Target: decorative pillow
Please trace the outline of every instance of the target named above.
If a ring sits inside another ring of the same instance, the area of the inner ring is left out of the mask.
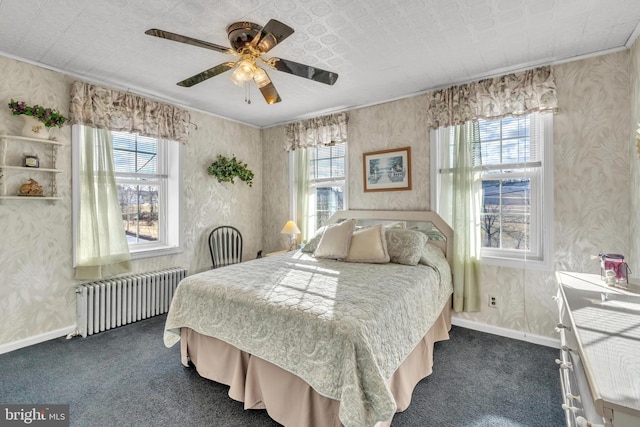
[[[423,248],[427,242],[427,236],[418,231],[406,229],[387,229],[385,233],[388,253],[390,257],[390,262],[407,265],[417,265],[423,254]]]
[[[403,222],[398,222],[394,223],[385,225],[385,228],[390,229],[404,229],[406,228],[406,224]]]
[[[317,248],[314,253],[315,257],[320,258],[343,259],[347,257],[349,253],[349,249],[355,225],[355,220],[347,220],[341,223],[328,226],[324,232]]]
[[[317,230],[314,236],[305,244],[301,250],[303,252],[312,253],[316,250],[321,239],[323,234],[327,227],[323,226]]]
[[[385,235],[385,228],[381,225],[374,226],[355,231],[352,236],[348,256],[346,261],[350,262],[373,263],[388,263],[390,259],[387,249]]]
[[[415,230],[421,232],[427,236],[429,240],[438,240],[442,241],[446,240],[444,236],[441,232],[436,229],[430,228],[424,229],[426,228],[422,228],[414,227],[416,228],[411,228],[409,229]]]

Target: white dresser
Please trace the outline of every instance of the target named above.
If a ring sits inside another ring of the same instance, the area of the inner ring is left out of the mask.
[[[561,339],[560,357],[556,361],[559,366],[568,426],[640,427],[640,294],[605,285],[598,274],[590,274],[567,272],[557,272],[559,286],[558,295],[559,324],[558,329]]]

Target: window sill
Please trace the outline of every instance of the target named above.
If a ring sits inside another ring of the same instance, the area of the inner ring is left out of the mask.
[[[497,257],[488,257],[486,256],[481,258],[481,264],[499,267],[503,267],[528,270],[549,271],[553,271],[553,266],[551,262],[537,259],[520,259]]]
[[[130,250],[130,255],[132,260],[163,256],[176,254],[184,252],[181,247],[169,246],[159,246],[152,248],[147,248],[135,250]]]

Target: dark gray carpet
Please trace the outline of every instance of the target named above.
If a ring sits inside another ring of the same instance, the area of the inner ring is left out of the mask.
[[[199,377],[193,368],[185,368],[180,364],[179,345],[166,349],[161,341],[165,315],[150,319],[85,338],[58,339],[0,355],[0,403],[41,404],[69,403],[71,426],[164,426],[169,425],[192,426],[279,426],[263,411],[243,410],[243,404],[228,398],[227,387]],[[558,371],[554,362],[558,350],[453,326],[450,341],[435,344],[434,374],[419,383],[415,390],[411,406],[403,413],[396,414],[392,427],[458,426],[517,427],[523,426],[559,427],[564,424]]]

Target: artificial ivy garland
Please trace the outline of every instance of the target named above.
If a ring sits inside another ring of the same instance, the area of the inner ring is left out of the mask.
[[[56,110],[55,109],[47,108],[37,105],[29,106],[23,101],[18,102],[12,99],[8,104],[8,106],[14,115],[23,115],[30,116],[43,123],[46,128],[55,127],[62,127],[68,119]]]
[[[231,159],[227,157],[219,154],[216,161],[211,164],[208,168],[208,173],[216,177],[219,182],[229,182],[233,184],[236,177],[245,182],[252,188],[254,174],[251,170],[247,168],[248,164],[238,161],[234,154]]]

